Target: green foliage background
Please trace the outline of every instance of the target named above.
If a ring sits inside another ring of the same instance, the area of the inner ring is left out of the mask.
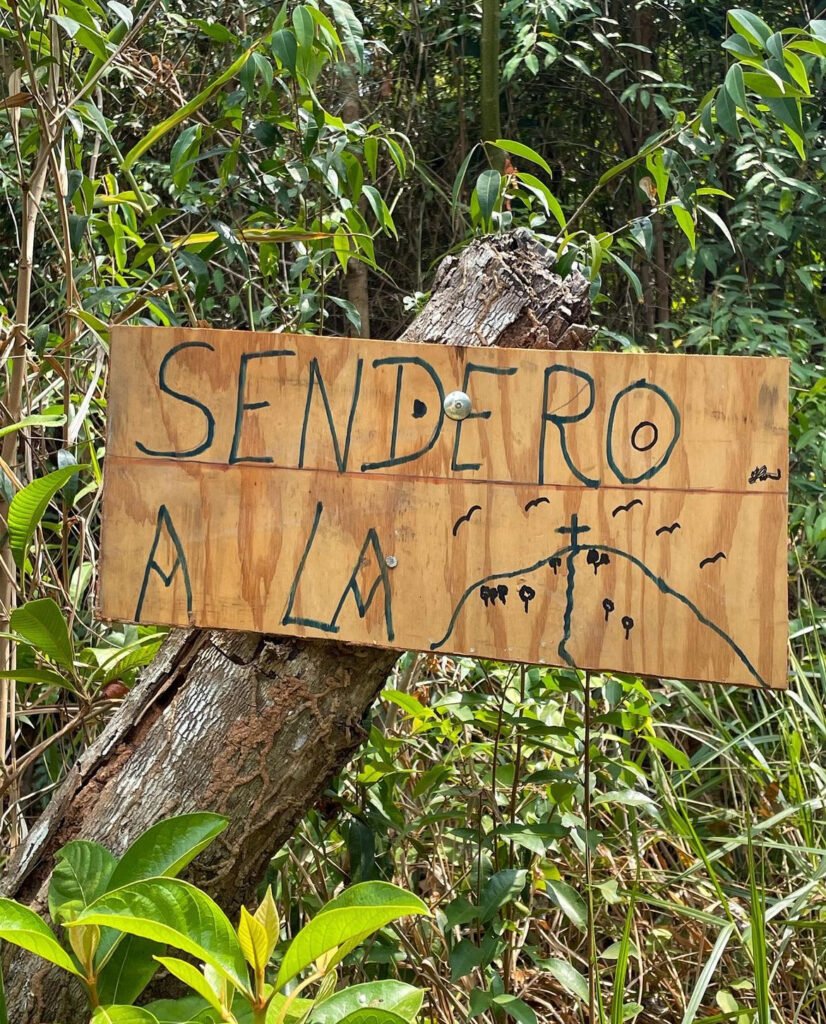
[[[397,977],[426,987],[434,1020],[580,1021],[592,1000],[605,1021],[826,1020],[826,905],[824,587],[824,218],[826,214],[823,64],[826,30],[816,5],[765,2],[749,14],[710,1],[512,0],[498,5],[500,147],[481,146],[482,3],[309,1],[276,9],[248,3],[100,2],[96,0],[0,0],[0,39],[6,98],[0,113],[2,398],[3,541],[0,739],[5,848],[13,847],[161,640],[152,629],[109,629],[94,620],[109,324],[124,321],[358,334],[368,313],[372,337],[394,337],[426,298],[437,260],[481,233],[527,225],[557,253],[562,273],[576,263],[590,275],[599,346],[629,350],[785,355],[791,359],[790,690],[788,697],[662,681],[406,655],[376,708],[364,750],[273,863],[271,874],[293,935],[341,883],[385,878],[416,890],[436,915],[400,926],[345,962],[351,980]]]

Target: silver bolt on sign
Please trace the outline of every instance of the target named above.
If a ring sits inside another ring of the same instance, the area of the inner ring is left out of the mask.
[[[466,393],[457,390],[450,393],[445,397],[443,404],[444,412],[450,419],[458,421],[464,420],[470,415],[472,408],[471,399]]]

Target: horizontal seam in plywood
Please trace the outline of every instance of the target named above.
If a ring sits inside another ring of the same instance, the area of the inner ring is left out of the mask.
[[[600,491],[707,494],[753,495],[767,497],[777,496],[788,497],[788,490],[750,488],[741,490],[724,488],[663,487],[638,484],[625,485],[608,483],[592,488],[581,485],[548,483],[540,484],[534,481],[507,480],[474,477],[450,476],[427,476],[415,474],[341,471],[323,467],[299,467],[274,463],[246,462],[231,463],[189,459],[181,459],[147,456],[137,456],[109,453],[105,459],[127,462],[173,466],[194,466],[224,471],[247,470],[263,471],[276,470],[301,473],[323,473],[349,479],[420,482],[418,483],[485,485],[509,487],[531,487],[543,490],[568,490],[589,493]]]

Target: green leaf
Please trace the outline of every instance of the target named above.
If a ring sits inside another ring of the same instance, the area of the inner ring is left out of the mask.
[[[306,1024],[307,1013],[314,1007],[315,1003],[314,999],[292,998],[276,992],[271,998],[267,1011],[266,1024],[290,1024]],[[239,1024],[253,1024],[252,1019],[241,1013],[234,1011]],[[335,1024],[339,1023],[339,1018],[335,1017]],[[282,1012],[286,1014],[283,1020],[281,1018]],[[315,1024],[315,1016],[312,1023]],[[328,974],[328,978],[333,976]]]
[[[566,883],[550,879],[547,883],[548,894],[571,922],[582,931],[586,930],[587,920],[587,912],[584,900],[575,889]]]
[[[25,683],[36,683],[60,687],[76,694],[77,688],[72,681],[56,672],[45,669],[38,669],[16,668],[17,669],[0,671],[0,679],[10,679]]]
[[[643,217],[632,221],[629,228],[629,233],[636,244],[651,258],[653,250],[653,227],[650,217]]]
[[[728,19],[734,30],[758,48],[762,48],[772,33],[771,28],[756,15],[747,10],[741,9],[728,10]]]
[[[268,961],[279,939],[281,927],[280,920],[271,887],[268,886],[264,896],[253,916],[256,922],[263,927],[266,940],[266,949],[264,960]]]
[[[61,15],[53,14],[49,16],[59,27],[63,29],[70,38],[74,38],[81,27],[80,23],[69,17]]]
[[[84,840],[74,840],[62,847],[57,853],[55,866],[50,879],[48,893],[49,914],[56,923],[61,918],[61,907],[70,902],[85,908],[106,891],[108,882],[117,861],[108,849],[95,842]]]
[[[454,215],[456,214],[459,194],[463,185],[469,164],[479,144],[477,142],[469,151],[462,162],[454,180],[451,193],[451,209]]]
[[[615,253],[609,251],[608,255],[619,267],[631,284],[638,302],[643,302],[643,292],[641,283],[639,278],[635,271],[619,256]]]
[[[643,793],[630,789],[612,790],[597,794],[592,801],[593,806],[604,804],[616,804],[625,806],[642,807],[650,807],[654,806],[654,802],[651,797]]]
[[[175,1000],[166,999],[153,1001],[147,1004],[145,1009],[154,1014],[160,1024],[215,1024],[215,1016],[206,1001],[197,996],[186,996]]]
[[[43,598],[38,600],[28,602],[13,611],[10,620],[11,628],[41,653],[55,663],[72,670],[74,659],[73,645],[62,613],[55,601],[50,598]]]
[[[476,968],[480,966],[485,958],[485,951],[467,938],[462,938],[451,950],[449,958],[451,972],[450,977],[451,982],[455,983],[461,979],[466,977]]]
[[[101,942],[96,958],[96,963],[101,963],[103,955],[108,955],[105,965],[99,970],[97,987],[99,998],[106,1003],[133,1003],[143,991],[158,969],[155,957],[163,954],[166,948],[164,944],[133,935],[125,935],[111,928],[101,929]]]
[[[173,877],[179,873],[227,827],[229,821],[222,816],[206,812],[194,812],[165,819],[152,826],[134,841],[121,857],[111,877],[108,891],[148,878]]]
[[[90,1024],[158,1024],[157,1018],[147,1009],[122,1005],[108,1005],[98,1007],[94,1010]]]
[[[390,1011],[382,1009],[364,1008],[355,1011],[340,1019],[338,1024],[407,1024],[406,1019]]]
[[[121,3],[116,0],[107,0],[107,7],[123,22],[127,29],[131,29],[134,21],[134,17],[132,12],[126,5]]]
[[[476,185],[476,192],[479,204],[483,230],[488,231],[490,227],[492,216],[497,204],[502,181],[502,176],[496,169],[487,169],[479,175]]]
[[[133,883],[105,894],[83,912],[68,927],[84,924],[98,924],[178,948],[209,965],[243,992],[249,993],[249,982],[246,966],[235,931],[226,916],[208,896],[188,883],[173,878],[152,878]]]
[[[515,996],[503,993],[493,997],[491,1001],[493,1005],[498,1007],[520,1024],[537,1024],[537,1019],[535,1011],[522,1000]]]
[[[243,52],[231,65],[191,100],[163,121],[153,127],[127,154],[122,165],[124,170],[129,170],[141,156],[170,131],[203,107],[219,89],[237,75],[244,66],[258,44],[256,43]]]
[[[542,967],[548,971],[567,991],[583,1001],[588,1001],[589,991],[587,979],[567,961],[557,958],[549,958],[542,961]]]
[[[679,226],[687,238],[692,249],[696,249],[696,230],[694,221],[690,212],[678,201],[672,204],[671,208]]]
[[[530,147],[521,143],[512,140],[498,139],[490,144],[512,155],[522,158],[538,165],[552,178],[553,174],[552,169],[542,156]]]
[[[347,0],[327,0],[336,22],[341,32],[343,45],[349,52],[354,59],[360,72],[365,70],[364,59],[364,42],[362,25]]]
[[[202,973],[193,965],[177,958],[158,956],[154,958],[173,975],[199,995],[215,1009],[221,1012],[221,1002],[218,996]]]
[[[525,886],[527,879],[527,871],[523,869],[505,869],[491,875],[484,886],[480,898],[479,915],[483,923],[490,921],[501,907],[521,893]]]
[[[597,183],[597,188],[602,186],[627,169],[657,150],[660,146],[659,141],[655,140],[645,146],[636,154],[624,160],[610,168],[602,174]]]
[[[669,741],[657,736],[647,736],[646,741],[653,747],[672,761],[678,767],[687,770],[691,768],[691,761],[684,751],[681,750]]]
[[[736,252],[734,240],[727,226],[720,216],[714,211],[700,204],[696,207],[717,226],[728,242],[733,252]]]
[[[286,29],[280,29],[273,33],[271,44],[272,51],[277,60],[292,74],[296,74],[298,48],[296,38],[292,30]]]
[[[737,109],[734,102],[725,87],[721,87],[717,95],[714,108],[718,124],[727,135],[739,141],[740,135],[737,119]]]
[[[0,938],[34,954],[77,976],[83,976],[69,955],[62,947],[51,930],[41,918],[28,908],[10,899],[0,898]]]
[[[172,146],[169,162],[169,168],[175,186],[179,189],[184,188],[191,178],[194,168],[194,163],[199,151],[199,145],[202,132],[202,125],[194,124],[186,127]]]
[[[296,936],[286,951],[279,970],[275,985],[277,991],[319,957],[332,950],[339,950],[332,963],[336,962],[366,937],[399,917],[411,915],[426,915],[430,912],[419,898],[392,884],[383,882],[366,882],[351,887],[326,905]]]
[[[22,567],[33,536],[49,504],[61,488],[78,472],[89,467],[82,465],[74,465],[55,470],[31,482],[15,494],[10,504],[8,514],[8,526],[9,542],[16,564]]]
[[[393,980],[383,980],[354,985],[335,993],[315,1006],[312,1016],[312,1024],[336,1024],[347,1014],[361,1008],[368,1007],[390,1011],[407,1021],[415,1020],[423,1002],[424,994],[422,990],[408,984]]]
[[[135,840],[118,861],[111,875],[106,891],[111,891],[144,879],[176,876],[228,825],[226,818],[206,812],[195,812],[159,821]],[[156,956],[164,952],[163,946],[145,937],[121,935],[110,928],[102,933],[97,962],[106,961],[99,975],[99,993],[101,1000],[126,1002],[137,998],[157,969]]]
[[[305,51],[308,56],[313,44],[315,28],[315,23],[308,9],[305,6],[301,5],[294,8],[292,16],[292,20],[299,51]]]
[[[564,231],[567,223],[564,212],[559,202],[547,186],[539,179],[533,175],[521,171],[517,173],[518,179],[526,185],[539,191],[547,204],[549,212],[553,215],[561,229]]]
[[[263,924],[255,919],[246,908],[242,906],[240,920],[237,933],[242,952],[248,964],[257,972],[263,971],[267,964],[270,954],[270,948],[266,930]]]
[[[733,64],[728,71],[724,83],[724,87],[734,104],[743,110],[746,110],[747,104],[742,67],[738,64]]]
[[[51,428],[55,428],[65,423],[65,415],[29,415],[17,422],[0,428],[0,438],[21,429],[24,429],[30,426],[41,426]]]

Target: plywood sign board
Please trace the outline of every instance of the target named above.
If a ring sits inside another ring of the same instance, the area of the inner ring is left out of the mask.
[[[787,361],[778,359],[480,349],[232,331],[115,327],[113,332],[99,611],[107,619],[271,632],[425,651],[773,687],[786,686]],[[442,400],[455,389],[470,395],[472,412],[463,422],[445,417]]]

